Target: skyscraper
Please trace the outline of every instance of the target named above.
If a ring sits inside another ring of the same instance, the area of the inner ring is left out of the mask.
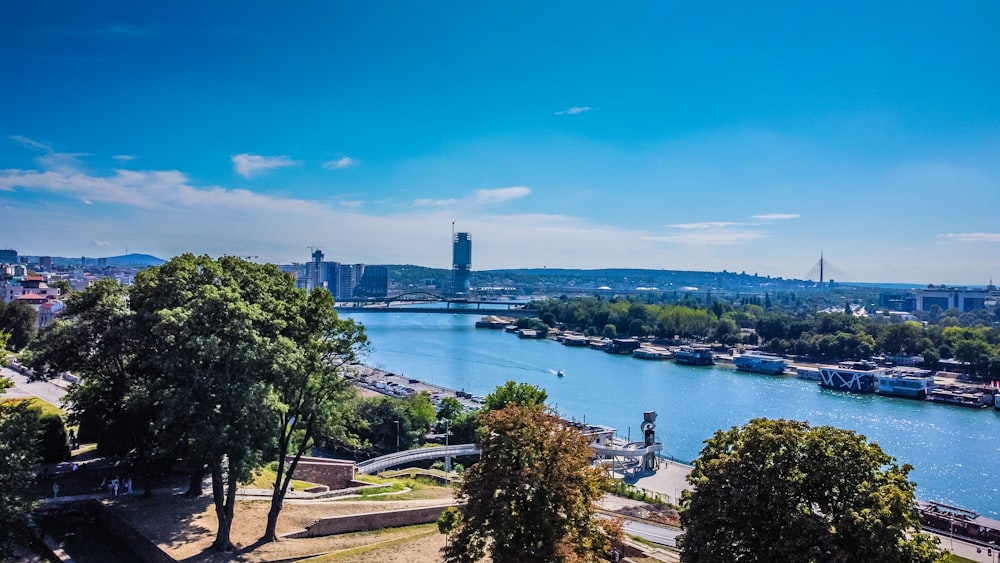
[[[472,263],[472,247],[471,234],[467,232],[454,233],[453,240],[453,293],[456,295],[467,295],[469,291],[469,279]]]

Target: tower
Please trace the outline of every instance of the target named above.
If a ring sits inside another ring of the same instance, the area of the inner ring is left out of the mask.
[[[472,247],[471,234],[466,232],[461,232],[457,233],[453,233],[453,294],[458,295],[467,295],[469,290],[469,276],[471,269],[472,261],[471,257],[472,251]]]
[[[824,263],[823,254],[821,251],[821,257],[819,263],[820,272],[819,277],[819,282],[821,286],[824,282]]]
[[[310,290],[315,288],[322,287],[322,281],[323,281],[321,269],[324,256],[320,249],[314,249],[312,253],[312,259],[310,277]]]

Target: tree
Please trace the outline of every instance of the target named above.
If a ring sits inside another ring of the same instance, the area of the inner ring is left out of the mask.
[[[900,466],[876,444],[868,443],[863,435],[827,426],[813,427],[802,421],[753,419],[743,427],[716,432],[703,449],[688,479],[694,490],[684,492],[681,522],[686,531],[682,537],[682,562],[749,561],[830,561],[931,562],[941,555],[928,535],[922,534],[913,496],[914,483],[906,479],[911,466]]]
[[[34,503],[28,499],[28,492],[34,480],[33,466],[38,459],[36,441],[39,431],[38,415],[30,410],[28,401],[0,400],[0,523],[0,560],[6,561],[12,555],[11,550],[15,545],[24,544],[29,537],[30,526],[28,518]],[[0,394],[12,384],[10,380],[0,377]],[[7,337],[6,333],[0,332],[0,350]]]
[[[73,371],[81,380],[71,388],[66,398],[70,406],[70,420],[80,424],[80,436],[91,435],[98,443],[99,452],[110,455],[123,455],[134,451],[146,496],[152,493],[151,466],[158,453],[162,454],[165,444],[158,422],[162,417],[162,404],[156,391],[158,381],[155,363],[146,358],[153,350],[139,345],[134,313],[129,306],[128,288],[112,279],[104,278],[97,281],[82,292],[76,292],[69,297],[63,317],[50,325],[32,342],[26,362],[44,377],[51,377],[62,371]]]
[[[451,396],[442,398],[437,414],[437,418],[441,419],[454,421],[463,411],[463,404],[457,399]]]
[[[499,410],[511,404],[527,407],[543,407],[548,393],[543,389],[527,383],[517,383],[508,380],[503,386],[499,386],[485,398],[485,410]]]
[[[294,472],[303,455],[310,449],[317,435],[327,436],[345,434],[344,409],[354,390],[342,376],[343,370],[356,360],[358,351],[363,348],[367,341],[362,327],[349,319],[340,319],[335,311],[333,296],[324,289],[311,291],[306,298],[303,291],[288,287],[286,301],[294,313],[290,321],[292,328],[283,339],[273,374],[273,384],[281,405],[277,412],[277,468],[265,533],[263,539],[270,542],[277,539],[277,521]]]
[[[576,430],[542,408],[511,404],[501,409],[487,411],[479,416],[481,428],[477,442],[482,451],[481,460],[466,472],[458,492],[460,519],[451,518],[443,528],[452,530],[445,551],[445,560],[452,563],[478,561],[488,554],[494,563],[597,561],[607,552],[613,539],[606,525],[594,517],[594,502],[601,496],[604,477],[600,470],[590,465],[591,452],[586,439]]]
[[[292,320],[287,302],[295,283],[273,265],[257,265],[231,256],[214,259],[186,254],[139,273],[129,297],[136,316],[136,330],[142,349],[149,351],[144,367],[158,374],[151,386],[162,405],[165,431],[182,438],[189,464],[209,467],[218,526],[214,547],[220,550],[231,550],[230,532],[233,521],[238,483],[247,481],[267,456],[276,454],[274,424],[283,405],[271,382],[275,367],[287,345],[281,338]]]
[[[0,331],[9,333],[9,338],[6,345],[6,349],[18,351],[28,345],[34,336],[37,313],[31,306],[21,301],[16,300],[0,307]]]

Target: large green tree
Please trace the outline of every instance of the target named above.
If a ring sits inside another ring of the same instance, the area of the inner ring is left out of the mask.
[[[274,424],[283,405],[270,382],[277,359],[285,348],[279,338],[288,327],[290,314],[287,300],[294,289],[294,281],[271,265],[254,264],[234,257],[213,258],[186,254],[138,274],[129,298],[136,315],[137,336],[147,359],[143,369],[159,371],[152,387],[163,407],[164,431],[185,438],[186,455],[193,463],[206,465],[210,474],[218,528],[214,546],[221,550],[231,549],[230,532],[234,515],[238,483],[247,481],[258,466],[276,451]]]
[[[688,480],[694,489],[684,492],[681,522],[685,532],[681,539],[683,561],[688,563],[730,561],[759,562],[839,562],[870,561],[907,563],[936,561],[941,555],[929,537],[921,532],[913,494],[914,483],[906,478],[911,466],[900,466],[877,446],[856,433],[827,426],[813,427],[801,421],[754,419],[742,427],[716,432],[703,449]]]
[[[477,442],[482,450],[481,460],[466,472],[458,495],[461,517],[446,527],[451,533],[445,551],[445,560],[453,563],[478,561],[488,554],[494,563],[597,561],[607,552],[614,537],[613,527],[594,517],[594,502],[602,495],[603,473],[590,465],[591,452],[586,439],[541,405],[525,406],[511,404],[501,409],[485,411],[478,417],[481,429]]]
[[[277,414],[277,471],[264,539],[271,542],[277,539],[277,521],[294,472],[302,456],[310,450],[316,436],[345,438],[345,407],[354,394],[353,388],[343,377],[343,371],[355,360],[367,341],[362,327],[351,320],[338,318],[332,295],[324,289],[317,289],[304,296],[304,292],[290,291],[286,302],[299,311],[290,317],[290,327],[281,338],[272,379],[280,404]]]
[[[16,545],[24,545],[29,538],[30,528],[28,518],[33,506],[27,491],[34,482],[33,466],[38,460],[36,439],[39,433],[39,419],[36,413],[32,412],[28,401],[0,399],[0,523],[0,560],[5,561],[12,556],[11,549]],[[12,384],[8,379],[0,377],[0,395]],[[6,333],[0,332],[0,350],[7,337]]]

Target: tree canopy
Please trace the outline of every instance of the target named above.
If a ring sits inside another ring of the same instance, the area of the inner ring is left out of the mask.
[[[855,433],[828,426],[812,427],[801,421],[754,419],[742,427],[716,432],[703,449],[688,479],[694,490],[684,492],[681,522],[686,531],[681,539],[683,561],[687,563],[727,561],[769,562],[836,562],[869,561],[908,563],[936,561],[940,556],[930,537],[921,532],[913,494],[914,483],[906,478],[911,466],[900,466],[876,444]]]
[[[499,410],[509,405],[516,405],[524,407],[543,407],[547,398],[547,392],[543,389],[527,383],[517,383],[513,381],[507,381],[503,386],[499,386],[485,398],[485,409],[490,410]]]
[[[330,294],[323,289],[308,294],[295,286],[295,280],[272,265],[253,264],[235,257],[213,258],[186,254],[137,274],[134,287],[126,288],[112,280],[100,280],[87,290],[70,295],[65,318],[46,330],[33,346],[31,363],[42,374],[72,369],[82,380],[68,395],[77,418],[95,424],[98,435],[123,436],[120,453],[134,450],[141,463],[156,456],[183,462],[198,490],[205,471],[212,475],[212,492],[219,523],[215,547],[228,549],[238,483],[248,481],[254,469],[275,458],[280,461],[265,538],[270,538],[295,465],[317,434],[334,435],[344,425],[338,409],[351,395],[352,389],[341,377],[341,371],[365,342],[361,327],[337,317]]]
[[[29,499],[28,490],[34,481],[33,466],[38,460],[37,438],[39,434],[39,416],[31,410],[29,401],[0,399],[0,523],[0,560],[6,561],[11,555],[11,549],[16,545],[25,545],[30,528],[27,518],[34,504]],[[0,377],[0,394],[11,385],[10,380]],[[0,345],[6,337],[5,333],[0,332]]]
[[[602,495],[603,472],[590,466],[591,451],[585,438],[554,415],[541,408],[510,404],[502,409],[484,411],[478,418],[481,429],[477,441],[482,451],[482,459],[466,472],[457,497],[460,501],[460,516],[442,524],[442,529],[450,532],[450,541],[445,549],[446,561],[454,563],[477,561],[488,554],[494,563],[597,561],[608,551],[612,540],[616,540],[614,526],[594,518],[594,502]]]

